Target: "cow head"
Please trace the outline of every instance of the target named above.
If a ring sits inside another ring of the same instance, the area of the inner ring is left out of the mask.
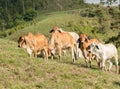
[[[87,51],[90,53],[93,53],[94,54],[99,51],[100,48],[99,48],[98,44],[94,43],[93,43],[87,47]]]
[[[23,35],[24,36],[20,36],[18,42],[18,47],[25,47],[26,43],[25,36]]]
[[[62,29],[57,27],[58,26],[54,26],[52,30],[50,30],[50,33],[60,33],[64,31]]]
[[[88,39],[86,35],[84,34],[80,34],[80,37],[81,43],[88,42]]]

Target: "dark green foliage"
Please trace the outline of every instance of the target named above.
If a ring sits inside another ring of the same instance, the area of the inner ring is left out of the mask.
[[[33,20],[33,19],[37,14],[38,13],[34,10],[30,10],[28,11],[27,11],[23,17],[23,18],[25,21],[29,21]]]
[[[117,48],[120,47],[120,31],[119,34],[116,36],[114,36],[108,39],[106,42],[107,43],[113,42],[116,46]]]
[[[109,7],[108,10],[109,14],[114,18],[117,20],[119,18],[120,20],[120,10],[117,8],[113,8]]]
[[[99,9],[95,11],[95,15],[100,18],[103,18],[103,11]]]
[[[103,18],[103,14],[104,14],[102,10],[102,9],[95,8],[97,9],[93,8],[91,8],[81,11],[81,16],[86,17],[96,17],[94,16],[101,18]]]
[[[49,0],[0,0],[0,30],[4,30],[9,29],[18,25],[19,25],[25,21],[22,20],[29,21],[33,20],[34,17],[36,17],[36,13],[38,12],[42,12],[43,10],[47,10],[51,11],[56,10],[62,10],[76,8],[76,7],[80,7],[84,6],[85,2],[84,4],[84,0],[51,0],[53,1]],[[71,3],[71,8],[69,6]]]
[[[95,12],[90,11],[88,14],[88,17],[95,17]]]
[[[85,5],[84,0],[46,0],[0,0],[0,28],[1,32],[2,32],[2,37],[5,36],[11,35],[12,34],[17,30],[19,30],[38,22],[40,20],[36,20],[34,19],[38,14],[40,18],[42,14],[56,11],[60,10],[64,10],[66,12],[70,13],[77,15],[75,16],[80,15],[80,18],[87,18],[89,19],[85,20],[84,19],[77,22],[78,21],[69,20],[71,21],[65,22],[67,23],[66,28],[68,28],[78,33],[82,31],[85,32],[89,33],[90,32],[96,34],[96,33],[101,35],[104,34],[108,34],[109,32],[108,30],[116,31],[120,29],[120,20],[119,22],[120,16],[120,12],[118,8],[119,7],[104,7],[100,5],[96,5],[92,4],[93,5],[86,4]],[[71,9],[68,11],[66,10]],[[4,33],[6,34],[3,35],[3,33]],[[75,10],[70,10],[73,9]],[[6,31],[4,32],[1,31]],[[77,7],[77,11],[76,9]],[[26,22],[27,20],[27,24]],[[8,29],[10,30],[7,30]]]

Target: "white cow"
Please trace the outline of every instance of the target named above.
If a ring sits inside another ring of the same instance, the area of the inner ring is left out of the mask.
[[[97,44],[93,43],[88,47],[88,51],[91,52],[96,55],[97,58],[99,59],[100,65],[102,68],[102,70],[107,70],[106,67],[106,62],[110,63],[109,64],[109,70],[108,68],[109,72],[112,66],[112,63],[110,59],[114,57],[116,66],[116,71],[118,74],[118,55],[116,47],[112,44],[103,44],[101,43]]]

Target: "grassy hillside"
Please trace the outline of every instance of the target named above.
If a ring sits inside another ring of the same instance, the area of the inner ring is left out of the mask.
[[[21,26],[16,27],[12,29],[10,29],[5,32],[8,37],[7,38],[15,41],[19,38],[16,38],[22,34],[25,34],[30,31],[34,33],[42,33],[48,36],[49,34],[50,29],[54,26],[57,25],[63,29],[64,30],[70,31],[74,31],[79,34],[80,32],[84,33],[93,37],[99,38],[100,40],[107,41],[110,37],[115,36],[117,36],[120,31],[120,27],[119,14],[120,16],[119,8],[115,7],[109,7],[93,6],[88,6],[87,8],[71,10],[63,11],[64,10],[60,11],[52,12],[46,11],[42,11],[38,17],[29,23],[29,22]]]
[[[29,58],[25,50],[17,47],[17,43],[9,40],[1,39],[0,40],[0,52],[1,50],[0,57],[0,89],[119,89],[120,85],[120,75],[116,74],[115,73],[115,66],[113,66],[112,71],[113,72],[104,72],[99,69],[96,64],[94,60],[92,63],[92,68],[86,68],[85,65],[84,59],[81,59],[77,60],[75,64],[71,64],[72,60],[70,59],[69,54],[67,57],[63,57],[63,60],[60,64],[56,55],[55,60],[51,60],[45,61],[41,58]]]
[[[119,34],[118,33],[120,34],[119,25],[119,20],[116,20],[112,18],[110,14],[108,14],[108,11],[103,10],[106,9],[106,10],[109,8],[103,8],[99,9],[97,6],[97,9],[93,8],[92,11],[93,11],[91,14],[91,9],[89,12],[89,9],[80,9],[64,11],[53,12],[41,14],[37,19],[36,17],[37,22],[35,24],[31,24],[26,26],[22,29],[20,29],[16,31],[6,38],[17,42],[18,38],[23,34],[27,34],[28,32],[32,32],[33,34],[42,33],[49,39],[49,31],[56,25],[60,27],[64,30],[69,31],[73,31],[79,34],[80,33],[84,33],[92,37],[93,38],[97,38],[100,42],[104,42],[109,41],[107,40],[111,41],[108,43],[112,43],[111,40],[109,40],[111,37],[115,37]],[[90,16],[94,16],[95,15],[95,11],[97,12],[104,13],[99,16],[103,15],[102,23],[100,24],[99,22],[100,18],[96,16],[94,17],[87,17],[90,15]],[[117,41],[119,45],[118,47],[119,55],[120,53],[120,38],[118,37],[117,37],[118,38],[117,40],[113,39],[111,39],[116,41],[115,42]],[[115,27],[110,25],[111,24],[113,23],[116,22]],[[117,11],[119,9],[117,8],[113,9]],[[111,30],[112,26],[114,27],[113,28]],[[87,14],[88,16],[84,16]],[[118,26],[117,24],[118,22]]]
[[[17,41],[19,37],[23,34],[27,34],[28,32],[32,32],[33,34],[42,33],[49,39],[49,31],[56,25],[67,31],[73,31],[79,34],[81,32],[91,36],[94,38],[98,38],[101,41],[106,41],[110,38],[118,35],[119,31],[120,33],[119,26],[119,19],[111,16],[115,15],[119,17],[118,9],[115,8],[112,12],[109,12],[112,14],[108,14],[108,8],[103,8],[99,7],[93,8],[94,7],[89,7],[85,9],[79,9],[63,11],[49,12],[50,13],[44,12],[37,17],[33,22],[27,23],[23,25],[6,31],[7,37],[2,39],[1,37],[0,42],[0,89],[119,89],[120,87],[120,75],[116,74],[115,73],[115,67],[114,65],[111,72],[105,72],[100,70],[97,66],[95,61],[93,60],[92,64],[92,68],[86,68],[85,65],[84,59],[80,59],[75,62],[75,64],[70,63],[72,62],[72,61],[68,52],[68,55],[63,57],[63,60],[60,64],[57,56],[55,56],[55,60],[51,60],[45,61],[40,57],[36,58],[29,58],[25,50],[17,47]],[[118,47],[119,56],[120,54],[120,47]],[[113,13],[118,13],[116,14]]]

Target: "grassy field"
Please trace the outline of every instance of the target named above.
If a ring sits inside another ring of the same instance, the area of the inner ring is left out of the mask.
[[[115,67],[114,65],[111,72],[105,72],[100,70],[97,66],[95,61],[92,62],[92,68],[86,68],[85,65],[84,59],[79,59],[73,64],[71,63],[72,61],[69,55],[63,57],[63,60],[60,64],[57,57],[57,55],[54,60],[52,60],[44,61],[41,57],[35,58],[31,57],[33,58],[28,57],[28,56],[25,50],[17,47],[17,43],[9,40],[0,39],[0,52],[1,50],[0,57],[0,89],[119,89],[120,87],[120,75],[116,74],[115,73]]]
[[[96,62],[93,60],[92,64],[92,68],[86,68],[84,59],[80,59],[76,60],[75,64],[72,64],[72,59],[71,61],[70,55],[64,56],[62,61],[60,64],[56,55],[54,60],[52,60],[44,61],[41,57],[35,58],[30,58],[24,49],[21,49],[17,47],[17,41],[19,37],[23,34],[27,34],[27,32],[31,32],[35,34],[39,33],[43,33],[49,40],[49,34],[50,28],[51,30],[54,25],[57,25],[63,29],[64,30],[70,31],[74,31],[77,33],[82,32],[89,35],[93,37],[96,37],[103,41],[112,36],[116,35],[117,31],[111,32],[113,31],[109,31],[109,34],[105,35],[99,34],[93,34],[92,35],[91,30],[93,30],[94,25],[98,25],[97,20],[96,18],[84,18],[79,15],[79,10],[75,10],[71,11],[66,11],[50,13],[38,17],[38,23],[29,26],[24,28],[17,31],[11,35],[4,39],[0,39],[0,89],[119,89],[120,87],[120,75],[116,74],[115,73],[115,67],[114,65],[111,72],[105,72],[100,70],[97,66]],[[72,28],[76,25],[77,30]],[[120,56],[120,47],[119,50],[118,48]]]

